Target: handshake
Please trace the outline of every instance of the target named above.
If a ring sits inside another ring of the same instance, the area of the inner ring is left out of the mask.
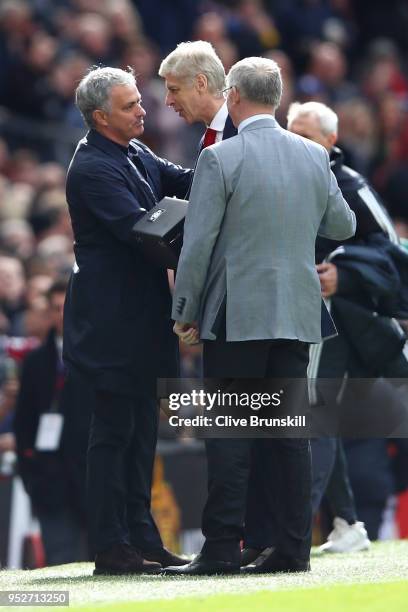
[[[176,321],[173,327],[174,333],[179,337],[181,341],[188,345],[194,345],[199,343],[199,334],[198,325],[196,322],[188,323],[182,323]]]

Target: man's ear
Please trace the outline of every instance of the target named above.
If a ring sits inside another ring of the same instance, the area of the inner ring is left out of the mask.
[[[195,79],[195,83],[196,87],[200,94],[201,93],[205,93],[208,89],[208,82],[207,77],[203,74],[199,73],[201,74],[196,75]]]
[[[338,139],[338,137],[337,133],[333,132],[333,133],[328,134],[327,138],[328,138],[330,146],[331,147],[333,147],[336,143]]]
[[[238,104],[240,101],[240,93],[238,89],[234,86],[231,89],[230,93],[229,95],[232,103],[234,104]]]
[[[106,127],[108,124],[107,117],[107,113],[102,110],[98,109],[94,111],[93,111],[92,115],[94,123],[97,126],[101,126]]]

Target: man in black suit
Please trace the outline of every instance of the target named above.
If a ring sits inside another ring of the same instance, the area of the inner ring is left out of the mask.
[[[166,195],[184,197],[190,181],[190,172],[161,159],[136,139],[143,134],[145,113],[133,73],[113,68],[99,68],[92,71],[80,82],[76,94],[76,103],[90,129],[86,137],[80,141],[69,168],[67,178],[67,198],[74,234],[76,263],[70,280],[65,309],[64,340],[64,358],[69,368],[86,373],[95,391],[95,407],[92,418],[88,454],[88,490],[91,524],[96,552],[95,573],[156,573],[164,566],[183,561],[165,549],[150,512],[151,480],[157,433],[156,379],[161,376],[178,376],[178,346],[172,336],[170,313],[171,300],[166,271],[157,268],[142,256],[134,242],[132,229],[137,220]]]
[[[24,361],[14,423],[16,437],[19,472],[31,501],[33,509],[40,523],[47,565],[56,565],[87,559],[88,554],[83,545],[86,523],[85,484],[87,442],[93,396],[85,380],[77,377],[66,380],[62,356],[62,338],[63,308],[66,290],[66,281],[56,281],[48,290],[49,315],[52,327],[44,343],[28,355]],[[47,427],[47,418],[56,416],[63,423],[60,432],[55,431],[54,441],[49,440],[47,449],[41,441],[38,434]]]

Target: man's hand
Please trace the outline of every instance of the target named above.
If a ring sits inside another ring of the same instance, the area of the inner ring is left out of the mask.
[[[190,345],[199,344],[199,337],[198,326],[196,322],[188,323],[181,323],[176,321],[173,328],[174,333],[175,333],[179,336],[180,340],[186,344]]]
[[[316,266],[317,272],[318,272],[321,286],[322,295],[325,299],[333,295],[337,292],[338,284],[338,277],[337,268],[334,264],[330,263],[321,263]]]

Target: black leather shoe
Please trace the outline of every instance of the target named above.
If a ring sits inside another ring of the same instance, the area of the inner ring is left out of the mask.
[[[236,574],[240,574],[240,568],[238,564],[229,561],[213,560],[210,559],[200,553],[193,561],[183,566],[171,566],[163,569],[162,574],[169,576],[177,576],[181,575],[188,576],[196,576],[205,575],[210,576],[215,575]]]
[[[164,548],[152,551],[142,551],[141,554],[143,558],[149,561],[155,561],[159,563],[164,568],[171,566],[183,566],[189,563],[189,560],[181,556],[175,554],[163,547]]]
[[[249,574],[274,573],[287,572],[305,572],[310,571],[310,561],[282,555],[273,548],[268,548],[256,559],[255,563],[242,568],[242,574]]]
[[[243,548],[241,552],[241,566],[246,566],[250,564],[254,563],[259,556],[265,549],[252,548],[248,547],[249,548]]]
[[[159,563],[147,561],[140,556],[137,551],[127,544],[118,543],[113,545],[105,551],[96,554],[95,559],[95,566],[94,575],[112,575],[135,574],[159,574],[161,570],[161,566]]]

